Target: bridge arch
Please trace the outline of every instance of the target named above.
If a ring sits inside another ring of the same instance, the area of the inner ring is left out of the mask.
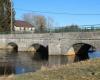
[[[32,44],[29,48],[28,51],[31,52],[32,58],[38,60],[48,60],[48,46],[46,46],[46,47],[38,43],[36,43]]]
[[[7,47],[7,51],[10,52],[15,52],[13,53],[18,52],[18,45],[17,44],[13,42],[9,42],[6,47]]]
[[[93,45],[86,43],[76,43],[72,45],[69,50],[68,49],[67,55],[74,55],[74,61],[79,61],[89,59],[89,57],[88,53],[91,52],[91,53],[96,51],[96,49]]]

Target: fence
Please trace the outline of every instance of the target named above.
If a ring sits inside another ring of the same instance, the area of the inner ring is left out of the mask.
[[[52,29],[47,29],[46,28],[45,33],[58,33],[63,32],[61,33],[66,32],[87,32],[100,31],[100,27],[87,27],[77,28],[73,28],[61,27],[57,27]]]
[[[42,31],[33,31],[35,32],[29,31],[15,31],[9,32],[11,31],[0,32],[0,34],[27,34],[40,33],[57,33],[70,32],[87,32],[100,31],[100,27],[95,27],[89,26],[91,27],[87,27],[75,28],[70,28],[64,27],[60,27],[50,28],[52,29],[48,28],[47,28]]]

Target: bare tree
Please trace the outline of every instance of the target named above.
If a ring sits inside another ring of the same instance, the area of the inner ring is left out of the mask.
[[[39,16],[34,16],[34,20],[37,27],[37,29],[36,30],[40,32],[44,32],[46,28],[47,24],[46,26],[46,18],[43,16],[37,15]]]
[[[35,15],[31,13],[27,13],[23,15],[24,22],[25,21],[27,21],[28,22],[35,27],[36,32],[45,32],[49,25],[50,26],[51,26],[51,22],[48,22],[51,20],[48,20],[45,16],[39,15]]]

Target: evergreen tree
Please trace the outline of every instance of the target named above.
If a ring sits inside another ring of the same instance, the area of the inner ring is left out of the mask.
[[[12,19],[13,23],[12,21],[13,28],[14,30],[14,23],[13,25],[14,21],[14,14],[15,16],[14,12],[14,8],[12,8],[11,7],[12,3],[11,5],[11,0],[0,0],[0,32],[9,32],[11,29],[11,9],[12,9]]]

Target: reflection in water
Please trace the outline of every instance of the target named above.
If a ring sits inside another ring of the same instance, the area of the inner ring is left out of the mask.
[[[18,54],[12,54],[14,53],[10,54],[5,52],[2,52],[0,55],[0,72],[2,75],[7,74],[8,74],[9,71],[9,74],[13,74],[11,73],[17,74],[29,72],[33,72],[39,69],[41,69],[41,66],[47,64],[47,61],[41,61],[43,60],[40,61],[32,60],[30,56],[27,52],[18,52]],[[2,67],[2,72],[1,70]]]
[[[49,56],[49,58],[46,62],[46,60],[33,60],[30,55],[26,52],[18,52],[18,54],[12,54],[14,53],[10,54],[5,53],[7,52],[2,52],[0,55],[0,73],[4,74],[8,72],[18,74],[29,72],[34,72],[40,69],[41,69],[42,66],[45,66],[50,65],[48,66],[56,65],[60,65],[64,64],[71,63],[78,61],[79,61],[77,56],[73,55],[74,56],[67,56],[63,55],[55,56]],[[100,53],[98,52],[94,52],[92,53],[88,53],[89,55],[90,60],[92,58],[96,58],[100,57]],[[1,69],[2,67],[2,71]]]
[[[68,61],[67,56],[61,55],[55,55],[57,56],[52,55],[54,56],[49,56],[49,62],[48,60],[49,65],[53,65],[66,64]]]

